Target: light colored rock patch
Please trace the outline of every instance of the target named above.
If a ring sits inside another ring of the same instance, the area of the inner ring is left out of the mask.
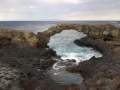
[[[18,76],[18,71],[15,69],[11,68],[7,65],[3,64],[0,63],[0,89],[6,90],[7,87],[13,83],[13,81],[18,79],[19,75]]]

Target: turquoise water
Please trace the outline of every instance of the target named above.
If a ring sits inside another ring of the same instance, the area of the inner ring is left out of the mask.
[[[74,40],[82,38],[86,36],[86,35],[81,32],[78,32],[74,30],[64,30],[64,31],[51,37],[50,42],[48,44],[49,47],[56,51],[56,52],[58,56],[61,56],[61,59],[65,60],[70,59],[75,59],[77,63],[82,62],[80,61],[88,60],[92,57],[94,56],[97,57],[101,57],[102,55],[98,52],[92,49],[93,48],[83,47],[85,48],[81,47],[80,47],[74,43]]]

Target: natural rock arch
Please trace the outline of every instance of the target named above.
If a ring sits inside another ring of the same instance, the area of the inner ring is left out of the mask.
[[[113,39],[111,40],[115,39],[119,39],[120,37],[120,29],[115,27],[115,26],[109,24],[101,25],[86,25],[72,24],[62,24],[58,25],[51,27],[46,31],[42,32],[39,32],[37,35],[41,42],[40,41],[40,46],[41,46],[45,47],[42,45],[45,45],[46,46],[50,39],[50,37],[54,35],[63,31],[64,30],[68,30],[73,29],[77,31],[82,32],[86,34],[87,34],[88,37],[95,39]],[[43,38],[44,36],[44,40],[42,40]]]
[[[119,29],[114,26],[109,24],[103,25],[84,25],[70,24],[61,24],[50,28],[46,31],[43,32],[46,36],[50,38],[52,36],[57,33],[60,33],[62,31],[68,29],[66,30],[73,29],[77,31],[82,32],[93,38],[104,38],[104,37],[109,35],[113,37],[114,38],[119,38],[120,34],[120,29]]]

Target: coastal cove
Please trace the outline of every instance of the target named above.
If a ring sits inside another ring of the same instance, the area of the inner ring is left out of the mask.
[[[49,47],[55,51],[57,55],[61,57],[61,58],[57,60],[57,62],[53,65],[52,69],[48,71],[52,79],[56,81],[56,83],[57,83],[68,85],[76,84],[80,85],[82,83],[83,79],[83,77],[79,74],[75,73],[71,73],[67,71],[66,72],[66,68],[72,67],[76,66],[81,62],[88,60],[94,56],[97,58],[102,57],[102,54],[92,49],[93,48],[82,47],[75,45],[74,41],[77,39],[83,38],[87,36],[84,34],[71,29],[72,30],[65,30],[60,33],[61,34],[57,34],[53,36],[52,36],[48,44]]]
[[[103,90],[106,88],[108,88],[104,90],[114,90],[119,90],[120,78],[120,70],[119,65],[120,61],[120,52],[119,54],[120,48],[120,28],[115,27],[114,25],[106,24],[89,25],[87,24],[82,25],[78,24],[61,24],[50,27],[46,30],[42,32],[38,32],[37,34],[32,32],[12,30],[6,29],[5,28],[0,30],[0,68],[1,66],[0,73],[1,78],[0,85],[0,89],[5,90],[61,90],[96,90],[98,89]],[[7,76],[9,76],[7,80]]]

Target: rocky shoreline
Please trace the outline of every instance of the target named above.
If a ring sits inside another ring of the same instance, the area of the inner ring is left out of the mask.
[[[111,25],[87,25],[67,24],[63,24],[53,27],[50,28],[46,31],[42,32],[38,32],[38,34],[37,35],[31,32],[18,31],[12,30],[0,29],[0,90],[119,90],[120,88],[120,35],[120,29],[115,27]],[[74,85],[68,86],[63,86],[58,84],[51,80],[51,78],[47,76],[46,70],[52,66],[56,61],[57,60],[54,59],[59,58],[54,51],[50,49],[47,45],[51,36],[62,31],[68,29],[74,29],[80,32],[82,32],[88,35],[88,37],[78,40],[74,41],[77,45],[82,46],[92,47],[96,50],[100,51],[103,55],[103,57],[101,58],[93,58],[87,61],[81,62],[78,66],[66,69],[70,72],[79,73],[84,77],[84,82],[79,86]]]

